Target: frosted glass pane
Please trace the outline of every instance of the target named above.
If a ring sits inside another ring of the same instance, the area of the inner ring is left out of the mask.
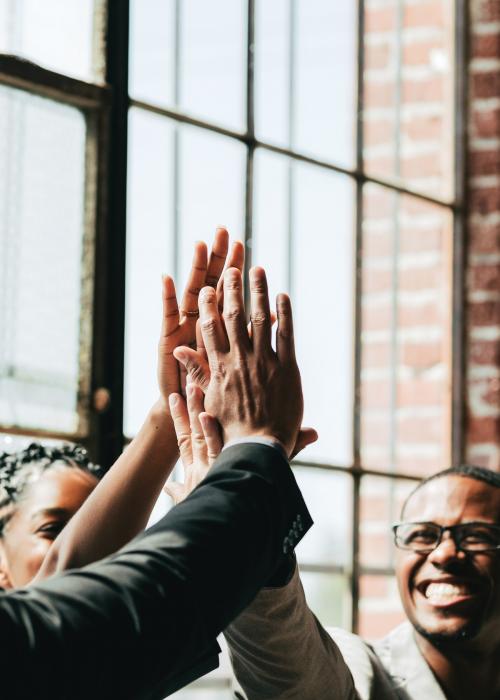
[[[130,94],[135,98],[150,102],[165,104],[171,107],[175,102],[175,0],[132,0],[130,6],[130,57],[129,76]]]
[[[347,566],[350,562],[351,554],[350,550],[352,539],[351,531],[352,509],[352,480],[350,476],[342,473],[305,467],[294,467],[294,473],[314,522],[314,526],[301,541],[296,550],[299,564],[327,564],[339,566]]]
[[[244,201],[246,149],[240,142],[222,137],[201,129],[183,127],[179,134],[179,200],[178,205],[179,227],[179,261],[178,278],[182,286],[185,282],[191,263],[194,242],[198,240],[210,241],[218,225],[226,226],[232,239],[244,240]]]
[[[208,3],[201,0],[183,0],[177,3],[173,0],[133,0],[131,6],[130,90],[133,97],[184,111],[201,118],[241,131],[245,130],[246,58],[246,3],[242,0],[214,0]]]
[[[87,386],[89,338],[81,335],[81,322],[89,327],[91,297],[82,298],[82,274],[89,276],[89,250],[84,248],[84,190],[86,126],[84,116],[76,109],[10,89],[0,87],[0,268],[0,326],[2,330],[0,349],[0,422],[4,424],[66,432],[73,432],[81,428],[77,410],[78,391],[83,402]]]
[[[94,76],[93,64],[94,20],[95,6],[101,4],[95,0],[23,0],[0,0],[0,51],[22,56],[49,69],[84,79],[91,80]]]
[[[347,577],[340,574],[302,571],[301,577],[308,605],[324,627],[334,627],[350,628],[351,598]]]
[[[137,109],[131,109],[129,125],[128,208],[126,283],[125,385],[124,408],[124,432],[130,436],[136,433],[158,393],[156,378],[157,347],[161,320],[161,277],[163,273],[174,274],[174,206],[173,173],[174,125],[168,120]]]
[[[282,0],[271,2],[260,0],[256,6],[255,85],[256,111],[256,131],[259,139],[278,143],[349,167],[354,163],[356,84],[357,3],[353,2],[331,2],[327,0],[310,0],[291,4]]]

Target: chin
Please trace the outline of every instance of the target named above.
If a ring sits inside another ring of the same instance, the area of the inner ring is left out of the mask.
[[[434,646],[441,648],[467,642],[476,638],[480,631],[481,627],[481,620],[474,620],[465,622],[460,625],[454,626],[447,629],[435,629],[431,630],[416,623],[414,625],[416,631]]]

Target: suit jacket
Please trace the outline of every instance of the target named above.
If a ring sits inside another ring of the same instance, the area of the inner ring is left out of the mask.
[[[226,449],[201,485],[182,503],[175,507],[158,523],[116,554],[96,564],[60,575],[38,585],[0,596],[0,696],[10,700],[20,698],[153,700],[163,698],[192,677],[191,666],[207,671],[215,637],[251,600],[283,561],[292,530],[297,542],[312,523],[288,463],[277,449],[262,445],[243,444]]]
[[[264,589],[244,612],[238,616],[225,632],[235,673],[239,686],[235,688],[235,697],[252,700],[445,700],[445,695],[419,650],[415,641],[413,629],[409,623],[402,624],[382,640],[373,644],[366,643],[358,636],[337,628],[325,630],[307,606],[298,574],[297,570],[291,580],[285,587]]]

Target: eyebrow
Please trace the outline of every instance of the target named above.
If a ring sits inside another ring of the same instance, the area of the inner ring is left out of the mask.
[[[53,517],[68,518],[69,515],[70,517],[70,513],[67,509],[54,507],[55,508],[49,508],[40,510],[35,512],[31,517],[32,521],[40,517]]]

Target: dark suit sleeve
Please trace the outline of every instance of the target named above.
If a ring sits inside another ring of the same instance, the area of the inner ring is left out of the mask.
[[[225,449],[204,482],[182,503],[171,510],[160,522],[115,555],[99,563],[51,579],[39,585],[0,596],[0,682],[3,696],[10,698],[95,699],[161,699],[172,689],[171,679],[209,651],[217,634],[247,605],[270,578],[312,523],[287,461],[272,447],[246,444]]]

